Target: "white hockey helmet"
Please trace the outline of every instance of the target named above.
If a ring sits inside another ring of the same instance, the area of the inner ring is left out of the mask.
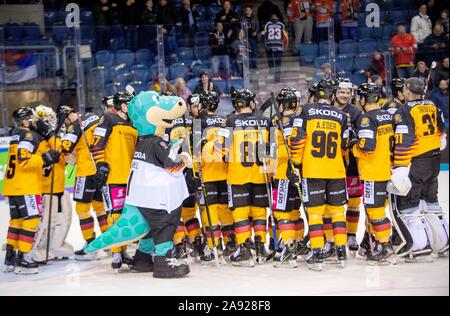
[[[56,126],[57,122],[57,116],[55,111],[50,107],[48,107],[44,105],[40,105],[36,107],[34,111],[37,117],[47,123],[54,127]]]

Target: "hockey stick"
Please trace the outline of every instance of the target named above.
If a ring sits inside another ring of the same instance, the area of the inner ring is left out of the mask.
[[[267,148],[265,148],[264,153],[260,158],[263,165],[263,170],[265,181],[266,188],[268,195],[268,201],[269,205],[266,209],[270,216],[271,223],[272,227],[272,231],[274,242],[274,250],[278,252],[278,241],[277,236],[276,223],[273,208],[273,203],[272,198],[273,190],[271,182],[269,177],[266,158]],[[258,131],[258,143],[262,146],[266,146],[266,143],[264,141],[264,137],[262,131],[260,122],[260,118],[257,117],[256,119]],[[262,113],[261,116],[262,118]]]
[[[437,67],[437,64],[434,60],[431,65],[429,73],[427,79],[425,83],[424,96],[427,94],[429,87],[429,85],[433,70]]]
[[[49,202],[50,206],[48,213],[47,237],[45,262],[49,261],[50,244],[51,232],[51,227],[52,221],[51,221],[53,210],[53,198],[54,194],[55,174],[55,165],[52,165],[51,173],[50,200]],[[54,136],[53,149],[57,150],[56,149],[57,145],[57,138],[60,131],[64,122],[65,121],[63,121],[56,125]]]
[[[206,185],[205,185],[202,171],[200,158],[197,160],[198,178],[200,180],[201,188],[204,201],[204,205],[207,216],[208,224],[208,228],[210,235],[211,240],[212,238],[212,250],[214,254],[216,266],[218,268],[220,267],[220,263],[218,253],[217,245],[215,239],[214,231],[212,225],[211,212],[210,214],[209,204],[207,200],[207,194]],[[186,116],[183,116],[183,122],[185,131],[186,141],[188,147],[189,155],[194,159],[191,146],[190,140],[190,136],[186,121]],[[200,198],[196,195],[197,202],[200,208],[202,203],[201,204]],[[193,175],[194,179],[198,179],[195,173],[193,170]],[[202,214],[200,214],[200,218],[202,221]],[[193,126],[191,126],[192,132],[193,130]]]

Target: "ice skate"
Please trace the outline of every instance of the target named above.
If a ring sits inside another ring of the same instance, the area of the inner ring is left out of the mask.
[[[305,240],[301,240],[301,241],[296,242],[296,251],[295,249],[296,254],[296,258],[297,262],[305,262],[310,252],[310,250]]]
[[[97,253],[93,253],[89,254],[84,251],[84,248],[74,253],[75,257],[74,257],[76,261],[80,261],[85,262],[90,261],[94,261],[99,259],[99,257]],[[87,245],[94,241],[94,239],[86,241],[86,245]]]
[[[447,244],[443,249],[439,250],[437,255],[439,259],[440,258],[448,258],[449,256],[449,245]]]
[[[260,236],[256,236],[258,237],[255,237],[255,244],[256,258],[256,262],[261,265],[266,263],[269,260],[270,256],[270,255],[266,249],[265,244],[261,241],[261,237]]]
[[[186,247],[184,243],[182,243],[175,246],[172,252],[173,257],[177,259],[179,262],[188,264],[188,253]]]
[[[14,273],[18,275],[31,275],[38,274],[38,264],[34,262],[29,254],[25,254],[20,252],[17,253],[16,259]]]
[[[339,263],[340,264],[342,268],[344,268],[347,261],[347,259],[346,246],[336,246],[336,255],[337,263]]]
[[[113,259],[111,264],[111,268],[117,273],[115,274],[120,273],[129,272],[131,267],[132,267],[134,262],[133,258],[130,257],[126,251],[123,251],[119,253],[113,253]]]
[[[203,252],[203,254],[200,258],[201,265],[204,266],[215,266],[216,264],[215,260],[215,256],[212,250],[207,247],[206,247]]]
[[[336,254],[336,248],[333,242],[326,242],[325,246],[323,250],[323,257],[325,261],[334,261]]]
[[[296,256],[296,244],[293,242],[285,246],[282,251],[276,253],[274,259],[274,267],[279,268],[297,268],[298,266]]]
[[[230,237],[230,241],[225,245],[225,249],[223,251],[223,257],[225,260],[225,261],[229,262],[231,261],[230,258],[236,251],[236,239],[234,235],[231,235]]]
[[[405,260],[405,263],[433,263],[432,252],[434,251],[428,245],[426,248],[420,251],[413,252],[409,252],[406,256],[403,256]]]
[[[193,247],[191,252],[190,255],[194,260],[195,262],[200,263],[200,258],[203,254],[204,248],[205,248],[205,244],[203,241],[203,237],[201,236],[197,236],[199,237],[196,237],[192,245]]]
[[[5,264],[5,268],[4,272],[6,273],[10,273],[14,272],[15,268],[16,258],[17,253],[12,246],[8,245],[6,248]]]
[[[310,256],[308,257],[307,262],[306,260],[309,269],[315,271],[322,271],[323,267],[324,260],[323,253],[323,249],[313,249]]]
[[[241,245],[240,245],[236,252],[230,257],[231,262],[233,266],[242,267],[253,267],[255,266],[255,262],[254,262],[252,253],[250,249],[249,242],[246,243]]]
[[[377,252],[372,255],[369,251],[367,258],[369,262],[369,264],[371,264],[383,266],[394,264],[396,264],[395,255],[394,257],[395,252],[392,245],[389,243],[385,243],[387,244],[380,244],[377,248]]]
[[[130,267],[133,272],[142,273],[149,273],[153,272],[154,268],[154,265],[152,256],[153,255],[144,253],[139,250],[137,250],[134,259],[133,257],[133,262]]]
[[[153,277],[156,278],[169,279],[178,278],[182,278],[186,276],[190,273],[190,269],[188,265],[184,263],[180,263],[177,259],[172,257],[172,251],[169,251],[165,257],[159,256],[154,257],[154,266]]]
[[[348,235],[348,240],[347,245],[349,252],[352,257],[356,257],[360,247],[359,246],[356,236],[352,235]]]

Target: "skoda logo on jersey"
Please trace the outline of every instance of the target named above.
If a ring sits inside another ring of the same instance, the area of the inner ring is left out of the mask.
[[[344,118],[343,117],[343,115],[335,111],[328,109],[321,109],[311,108],[313,109],[309,109],[308,114],[311,116],[319,115],[320,116],[330,116],[340,119]]]
[[[388,114],[383,114],[385,115],[377,115],[377,120],[380,121],[391,121],[392,117]]]
[[[135,159],[139,159],[144,160],[146,159],[146,154],[141,152],[135,152],[134,157]]]
[[[238,127],[258,127],[259,124],[259,127],[268,127],[268,122],[263,120],[261,120],[258,124],[258,120],[238,120],[235,122],[235,126]]]
[[[183,124],[185,123],[183,122],[185,122],[183,118],[179,118],[175,120],[172,122],[172,125]],[[187,121],[186,123],[188,123]]]
[[[84,129],[92,123],[98,121],[99,119],[99,117],[95,115],[94,115],[92,116],[91,116],[84,121],[83,124],[82,128]]]
[[[222,118],[208,118],[206,121],[207,125],[209,126],[222,124],[226,121]]]

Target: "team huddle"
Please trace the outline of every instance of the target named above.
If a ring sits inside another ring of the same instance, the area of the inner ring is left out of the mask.
[[[333,80],[322,80],[310,89],[308,104],[300,104],[299,91],[288,87],[258,108],[255,93],[247,89],[232,90],[232,101],[235,111],[226,117],[216,115],[220,99],[215,92],[190,96],[187,101],[188,111],[181,117],[165,124],[170,127],[150,141],[139,134],[129,116],[129,106],[136,97],[131,90],[104,99],[104,116],[77,112],[73,107],[61,106],[55,112],[49,107],[21,108],[12,114],[17,126],[11,140],[3,195],[8,197],[11,216],[7,240],[6,269],[17,274],[36,274],[40,263],[50,260],[66,259],[74,255],[78,261],[97,260],[99,255],[82,249],[71,254],[64,241],[70,224],[63,220],[51,220],[55,213],[70,218],[70,207],[64,207],[64,175],[66,164],[77,165],[73,198],[83,237],[88,246],[96,241],[95,218],[102,234],[119,222],[134,182],[132,167],[137,161],[146,160],[144,148],[155,153],[176,146],[177,153],[167,152],[164,161],[154,160],[151,164],[164,166],[166,172],[183,172],[189,197],[180,205],[181,213],[171,213],[169,224],[167,217],[151,217],[149,221],[164,221],[164,235],[170,235],[157,246],[156,256],[146,256],[141,248],[131,257],[125,244],[111,249],[113,270],[126,266],[137,272],[154,272],[155,277],[183,277],[189,273],[188,258],[206,265],[227,262],[236,267],[250,267],[271,262],[276,267],[297,267],[303,260],[310,269],[320,271],[325,261],[345,265],[348,253],[376,264],[393,264],[399,257],[411,262],[433,254],[448,258],[449,235],[448,226],[438,200],[438,179],[442,151],[446,146],[445,124],[439,110],[430,100],[424,100],[424,82],[416,78],[392,80],[394,99],[380,107],[380,91],[376,85],[365,83],[355,90],[348,79]],[[367,214],[363,241],[358,244],[357,237],[361,209]],[[355,95],[359,105],[350,104]]]

